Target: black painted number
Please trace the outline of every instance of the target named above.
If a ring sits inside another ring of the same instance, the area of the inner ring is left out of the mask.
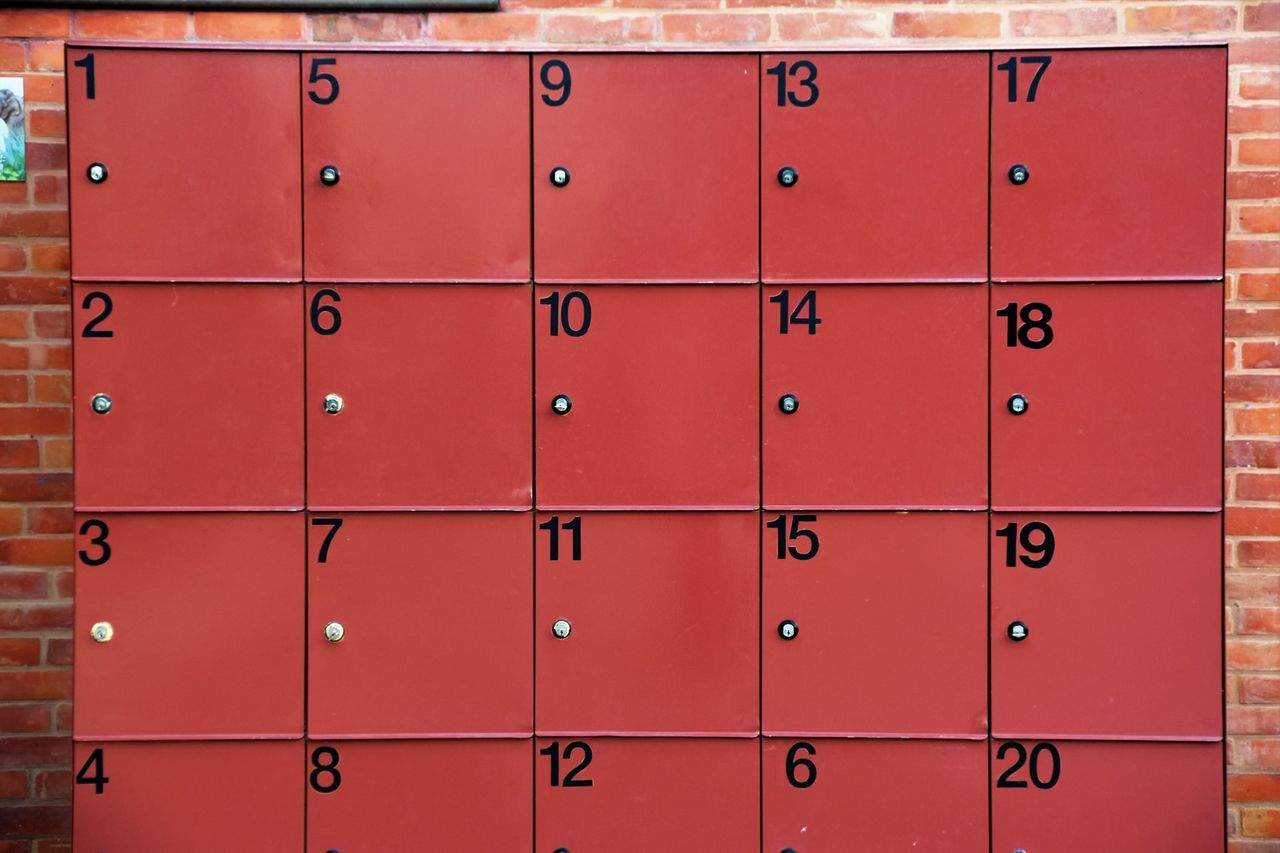
[[[562,298],[560,292],[554,291],[538,300],[539,304],[548,306],[550,313],[550,336],[558,336],[562,330],[569,337],[582,337],[588,332],[591,323],[592,313],[590,300],[583,292],[574,290],[567,293]],[[574,305],[579,305],[581,310],[574,312]],[[578,316],[575,323],[575,312]]]
[[[317,562],[321,564],[327,563],[331,545],[336,534],[343,524],[343,518],[331,517],[327,518],[313,518],[310,523],[314,526],[329,526],[329,530],[325,535],[320,546],[317,558]]]
[[[95,795],[103,795],[105,786],[111,780],[105,775],[104,760],[104,753],[102,748],[94,748],[88,758],[75,775],[75,784],[94,784]]]
[[[341,296],[337,291],[325,288],[316,292],[310,304],[310,321],[312,328],[316,333],[324,336],[333,335],[341,328],[342,316],[336,305],[321,304],[323,299],[330,299],[335,303],[341,302]]]
[[[777,106],[784,107],[789,103],[797,107],[808,107],[813,105],[819,97],[819,89],[816,83],[818,71],[814,63],[807,60],[798,60],[789,66],[783,61],[767,69],[766,74],[777,77]],[[795,78],[795,82],[806,93],[801,97],[788,87],[788,78]]]
[[[996,66],[998,70],[1005,72],[1008,76],[1007,81],[1008,85],[1007,98],[1009,102],[1018,102],[1019,90],[1017,79],[1017,72],[1018,64],[1038,66],[1032,78],[1027,91],[1026,98],[1027,103],[1035,101],[1041,80],[1053,58],[1049,56],[1024,56],[1020,57],[1010,57],[1007,61]]]
[[[818,516],[814,514],[796,514],[790,516],[789,529],[787,523],[788,516],[784,514],[765,524],[766,527],[777,531],[777,559],[784,559],[788,557],[799,560],[809,560],[817,555],[820,545],[819,538],[815,530],[802,527],[803,523],[817,521]],[[791,543],[803,540],[807,545],[802,549]]]
[[[308,82],[314,86],[308,90],[308,96],[312,102],[321,105],[327,105],[333,103],[338,97],[340,88],[338,79],[333,74],[320,71],[321,66],[336,66],[337,62],[336,58],[312,58]],[[322,82],[328,85],[328,93],[321,95],[314,85]]]
[[[572,85],[572,77],[567,63],[559,59],[552,59],[543,63],[539,73],[541,83],[551,94],[543,93],[540,98],[548,106],[557,107],[563,105],[569,98]]]
[[[1043,349],[1052,342],[1054,334],[1050,322],[1052,318],[1052,310],[1047,304],[1039,302],[1027,303],[1021,306],[1015,302],[1011,302],[995,312],[997,316],[1003,317],[1007,320],[1006,343],[1007,348],[1021,346],[1032,349]]]
[[[1005,554],[1005,566],[1015,568],[1018,562],[1030,568],[1038,569],[1047,566],[1052,560],[1055,550],[1055,536],[1049,525],[1043,522],[1033,521],[1020,526],[1013,521],[996,531],[996,535],[1006,539]],[[1019,547],[1027,554],[1018,555]]]
[[[786,774],[789,784],[796,788],[807,788],[815,784],[818,774],[818,770],[814,761],[806,757],[797,758],[797,754],[803,750],[807,756],[816,756],[816,749],[811,743],[802,741],[792,745],[786,754]],[[797,768],[803,768],[803,778],[797,775]]]
[[[309,775],[309,783],[312,789],[320,793],[331,793],[337,790],[341,784],[341,775],[337,768],[340,756],[336,749],[328,746],[319,747],[312,751],[310,758],[312,769]],[[321,781],[324,776],[328,776],[328,781]]]
[[[538,529],[549,531],[549,560],[557,562],[560,558],[560,532],[561,528],[570,532],[571,536],[571,560],[576,561],[582,560],[581,517],[576,516],[569,520],[562,523],[559,516],[552,516],[546,521],[538,525]]]
[[[1047,790],[1053,788],[1059,780],[1061,771],[1061,761],[1059,752],[1052,743],[1043,742],[1034,745],[1029,754],[1025,746],[1018,742],[1004,742],[997,751],[997,761],[1003,760],[1010,751],[1014,752],[1014,762],[1003,771],[997,782],[997,788],[1028,788],[1028,782],[1024,779],[1014,779],[1014,775],[1025,765],[1029,764],[1030,783],[1040,790]],[[1043,765],[1044,761],[1048,761],[1047,776]]]
[[[88,566],[99,566],[105,564],[111,558],[111,548],[108,542],[109,528],[105,521],[98,519],[87,519],[80,525],[78,533],[83,536],[92,535],[88,543],[98,548],[96,555],[91,555],[87,549],[80,549],[77,553],[81,562]]]
[[[594,784],[592,779],[578,778],[578,774],[587,768],[593,757],[591,746],[583,741],[574,741],[567,744],[561,753],[559,741],[554,741],[539,751],[539,754],[548,756],[550,760],[550,786],[555,787],[590,787]],[[561,778],[560,771],[560,762],[562,757],[566,762],[572,759],[573,753],[578,751],[582,752],[582,759]]]
[[[96,98],[96,80],[94,60],[94,54],[90,51],[82,58],[73,62],[74,67],[85,68],[86,86],[86,99],[92,100]]]
[[[791,324],[806,325],[808,335],[816,335],[817,327],[822,321],[817,313],[816,300],[816,292],[812,290],[807,290],[796,304],[795,309],[790,308],[790,290],[784,290],[769,298],[768,302],[779,305],[779,333],[788,335]]]
[[[107,329],[101,329],[97,327],[108,318],[113,310],[113,302],[109,294],[101,291],[93,291],[86,294],[82,301],[82,310],[92,310],[95,302],[101,302],[101,308],[97,314],[86,323],[82,331],[82,338],[114,338],[114,331]]]

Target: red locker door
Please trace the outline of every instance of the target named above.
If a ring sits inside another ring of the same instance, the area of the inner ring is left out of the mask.
[[[590,740],[538,739],[534,775],[535,805],[535,851],[650,853],[654,851],[755,851],[760,845],[759,776],[759,741],[745,738],[700,739],[696,738],[598,738]]]
[[[1221,278],[1223,271],[1226,48],[1202,48],[997,52],[992,56],[991,199],[991,274],[994,280],[1152,280]]]
[[[298,104],[299,68],[296,54],[252,51],[134,50],[70,47],[67,51],[71,194],[72,274],[78,280],[249,281],[295,281],[301,278],[301,194],[298,167],[300,128]]]
[[[305,798],[298,778],[304,766],[302,741],[75,743],[74,819],[75,849],[107,853],[217,849],[266,853],[299,849],[303,843]]]
[[[1045,737],[1211,739],[1221,737],[1221,586],[1222,528],[1219,514],[1072,514],[994,515],[992,522],[991,652],[993,733],[1003,737]]]
[[[1096,850],[1173,851],[1180,853],[1220,853],[1224,848],[1223,746],[1219,743],[1131,743],[996,741],[991,743],[993,850],[1035,853],[1077,853]]]
[[[985,509],[987,500],[987,339],[982,317],[987,308],[987,289],[970,285],[897,287],[885,286],[766,287],[762,292],[764,452],[764,502],[767,507],[805,509]]]
[[[986,515],[975,513],[765,513],[763,531],[763,730],[769,735],[908,736],[975,738],[986,734],[986,558],[983,542]]]
[[[302,733],[304,584],[298,552],[304,541],[302,513],[118,514],[76,515],[75,734],[80,740],[297,737]]]
[[[307,286],[309,311],[307,404],[309,508],[316,509],[526,509],[531,506],[532,448],[529,411],[531,372],[530,289],[526,286],[365,286],[337,288]]]
[[[293,286],[75,284],[73,309],[76,506],[85,511],[129,510],[298,509],[303,500],[302,344],[298,321],[302,289]]]
[[[758,144],[757,57],[743,54],[691,55],[600,55],[568,54],[533,56],[533,154],[535,277],[540,282],[755,282],[758,272],[757,148]]]
[[[792,850],[801,853],[845,853],[850,850],[883,851],[909,850],[924,853],[984,853],[988,850],[987,745],[982,741],[878,740],[834,739],[782,740],[769,738],[763,744],[764,851]]]
[[[759,731],[758,560],[755,513],[635,513],[539,514],[536,544],[537,594],[535,634],[538,732],[542,734],[680,734],[754,735]]]
[[[526,56],[493,54],[303,53],[303,183],[305,199],[306,273],[308,281],[527,281],[530,277],[529,60]]]
[[[537,486],[539,508],[616,509],[673,508],[748,509],[758,506],[759,448],[759,338],[755,287],[593,287],[578,289],[537,287],[535,305]]]
[[[308,742],[307,849],[319,853],[354,850],[386,851],[405,850],[472,852],[528,850],[532,843],[533,809],[531,740],[415,740]]]
[[[311,514],[309,527],[308,734],[314,737],[398,737],[527,736],[532,730],[531,576],[529,566],[531,519],[527,513]]]
[[[1222,289],[1218,284],[1163,284],[1155,285],[996,286],[992,288],[991,501],[995,509],[1202,510],[1220,509],[1222,481]]]
[[[985,281],[987,266],[987,219],[988,73],[986,53],[897,53],[821,54],[762,55],[761,98],[762,131],[761,174],[763,278],[766,282],[949,281]]]

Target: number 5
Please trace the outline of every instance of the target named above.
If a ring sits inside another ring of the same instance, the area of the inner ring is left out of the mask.
[[[308,97],[315,103],[321,105],[331,104],[337,99],[340,89],[338,80],[334,75],[327,72],[321,72],[319,67],[332,65],[336,67],[337,58],[312,58],[308,83],[315,84],[323,81],[329,85],[329,93],[324,96],[319,95],[314,89],[308,91]]]

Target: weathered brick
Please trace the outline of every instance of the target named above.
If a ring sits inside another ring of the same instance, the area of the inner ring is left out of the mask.
[[[893,13],[891,33],[896,37],[914,39],[992,39],[1000,34],[1000,14],[984,12],[902,12]]]

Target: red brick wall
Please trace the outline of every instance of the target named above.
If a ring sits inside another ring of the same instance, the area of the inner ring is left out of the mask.
[[[22,73],[27,81],[29,176],[27,184],[0,184],[0,852],[64,849],[70,825],[71,615],[72,582],[68,290],[63,41],[65,37],[213,41],[518,44],[658,44],[980,46],[1070,42],[1106,43],[1182,41],[1197,36],[1231,42],[1227,313],[1227,539],[1226,544],[1229,767],[1229,827],[1234,851],[1280,850],[1280,382],[1280,1],[1148,4],[1071,0],[1056,4],[978,1],[955,3],[819,0],[508,0],[501,14],[339,14],[0,10],[0,76]]]

